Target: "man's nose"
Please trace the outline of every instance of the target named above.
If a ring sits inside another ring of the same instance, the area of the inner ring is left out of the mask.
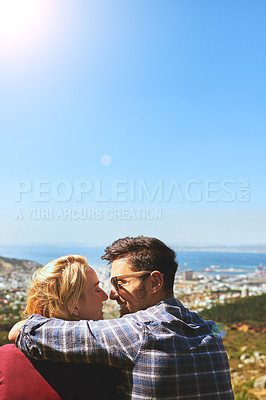
[[[110,292],[110,295],[109,296],[111,300],[115,300],[120,297],[119,296],[119,295],[117,291],[113,288],[112,288]]]

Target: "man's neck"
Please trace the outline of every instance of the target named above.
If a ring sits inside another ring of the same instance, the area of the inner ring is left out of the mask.
[[[157,305],[156,304],[167,299],[175,297],[174,296],[174,295],[173,291],[170,291],[166,293],[162,292],[164,293],[158,293],[158,295],[153,298],[151,303],[153,303],[149,306]]]

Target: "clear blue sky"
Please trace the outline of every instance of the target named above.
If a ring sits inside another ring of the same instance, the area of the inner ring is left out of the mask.
[[[20,1],[24,8],[15,0],[2,0],[0,7],[1,17],[7,27],[0,29],[0,71],[1,189],[0,202],[1,224],[0,243],[74,243],[104,244],[122,236],[144,234],[158,237],[168,242],[230,244],[266,243],[266,200],[265,169],[266,129],[265,110],[266,102],[265,1],[197,1],[87,1],[39,0],[38,5],[30,0]],[[90,193],[84,194],[80,202],[78,189],[80,181],[92,186]],[[18,186],[26,182],[32,186],[17,202]],[[92,214],[84,219],[73,216],[74,209],[78,213],[87,209]],[[47,208],[53,217],[37,216]],[[64,220],[59,216],[67,209],[71,216]],[[147,211],[157,214],[156,218],[147,218]],[[66,199],[69,186],[72,190],[71,199]],[[98,210],[98,219],[92,217],[93,210]],[[40,181],[46,193],[39,193]],[[150,193],[140,192],[143,184]],[[136,215],[136,208],[146,215]],[[107,166],[103,155],[108,155]]]

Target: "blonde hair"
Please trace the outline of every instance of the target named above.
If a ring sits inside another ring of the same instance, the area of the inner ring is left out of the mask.
[[[24,317],[36,313],[49,318],[53,317],[68,320],[77,320],[78,318],[72,314],[78,302],[82,295],[86,279],[86,273],[90,268],[85,257],[78,255],[68,255],[57,259],[50,262],[42,268],[36,271],[33,277],[27,293],[27,306],[23,314]]]

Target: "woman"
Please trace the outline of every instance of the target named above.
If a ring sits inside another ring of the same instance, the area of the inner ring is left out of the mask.
[[[27,299],[27,306],[23,316],[28,316],[32,314],[37,313],[46,317],[51,317],[69,320],[91,319],[96,320],[103,319],[103,314],[102,309],[103,305],[103,301],[107,300],[108,296],[99,286],[99,280],[94,270],[88,266],[86,259],[81,256],[70,256],[72,255],[59,258],[49,263],[44,267],[37,271],[29,288]]]
[[[117,385],[121,377],[119,371],[113,368],[100,365],[55,363],[46,361],[39,361],[28,358],[15,347],[14,343],[0,347],[0,400],[31,400],[86,399],[93,399],[118,398]],[[99,287],[99,280],[95,272],[88,264],[85,257],[69,255],[52,261],[36,272],[28,289],[27,306],[23,315],[27,316],[36,313],[44,316],[69,320],[96,320],[103,319],[103,303],[109,296]],[[102,384],[104,376],[104,385]]]

